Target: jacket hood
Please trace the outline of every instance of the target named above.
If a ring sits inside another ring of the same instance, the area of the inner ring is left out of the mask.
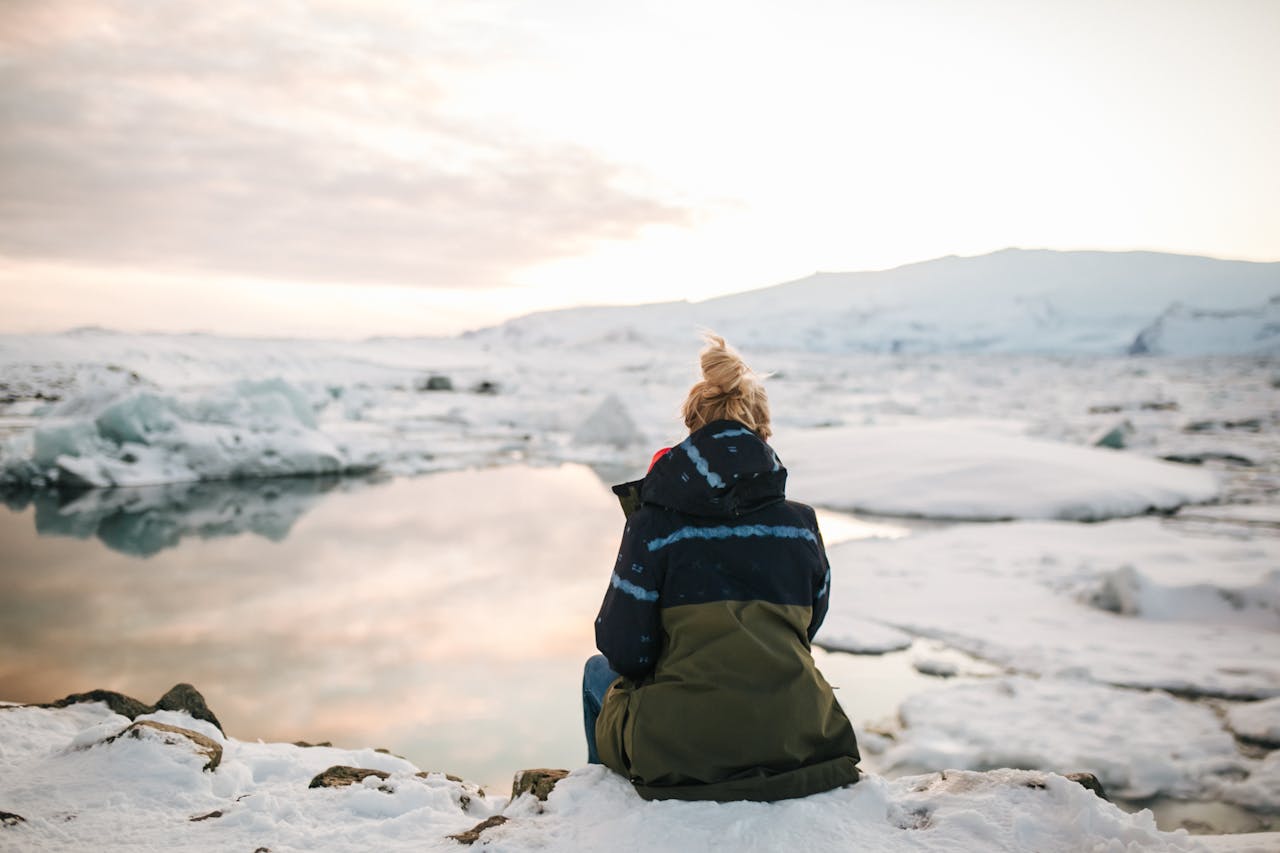
[[[642,503],[654,504],[687,514],[718,518],[732,518],[785,499],[786,470],[770,446],[744,425],[736,421],[720,420],[711,423],[696,431],[657,461],[648,474],[639,484],[639,498]],[[625,484],[614,489],[624,489],[632,484]]]

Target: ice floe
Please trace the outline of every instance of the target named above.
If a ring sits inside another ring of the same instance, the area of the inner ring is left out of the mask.
[[[1158,795],[1194,798],[1215,794],[1221,780],[1233,781],[1248,775],[1250,762],[1237,751],[1235,741],[1209,706],[1179,700],[1163,692],[1124,689],[1079,681],[1012,676],[937,688],[908,698],[899,709],[903,729],[878,761],[887,769],[955,768],[977,770],[999,767],[1019,767],[1092,772],[1102,781],[1108,793],[1125,799],[1143,799]]]
[[[90,394],[66,401],[39,422],[30,437],[30,457],[9,453],[6,475],[18,478],[22,467],[32,469],[36,478],[70,487],[136,486],[190,481],[332,473],[368,469],[370,463],[319,430],[312,404],[300,388],[281,379],[253,380],[245,379],[198,394],[168,394],[150,388],[134,389],[102,399]]]
[[[903,540],[857,540],[830,548],[833,573],[831,610],[823,630],[836,635],[868,618],[944,642],[960,650],[1019,671],[1049,675],[1068,673],[1110,684],[1165,688],[1181,692],[1264,698],[1280,694],[1280,634],[1274,626],[1274,572],[1280,557],[1280,539],[1261,536],[1245,540],[1189,535],[1152,517],[1086,525],[1057,522],[1016,522],[925,531]],[[1125,585],[1129,610],[1096,606],[1116,591],[1116,577],[1141,580]]]
[[[1231,729],[1239,736],[1253,742],[1267,745],[1273,748],[1280,748],[1280,697],[1235,705],[1228,708],[1227,717]]]
[[[791,492],[812,503],[834,508],[891,515],[971,520],[1032,519],[1065,519],[1091,521],[1174,509],[1185,504],[1212,500],[1220,491],[1215,477],[1206,471],[1103,449],[1082,447],[1017,435],[1004,425],[972,425],[959,420],[877,426],[795,430],[778,437],[776,445],[788,469]]]

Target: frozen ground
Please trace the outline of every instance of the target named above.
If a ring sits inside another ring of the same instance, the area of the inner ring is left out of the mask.
[[[1280,538],[1264,534],[1248,539],[1189,534],[1160,519],[1146,518],[1085,526],[1059,522],[1023,522],[960,526],[925,532],[897,541],[870,540],[844,543],[830,549],[835,594],[827,624],[838,634],[846,618],[872,619],[913,634],[940,639],[954,647],[1019,672],[1197,694],[1250,698],[1280,696]]]
[[[526,794],[514,801],[436,772],[423,774],[406,760],[373,751],[244,742],[224,737],[216,727],[176,711],[139,716],[202,735],[222,749],[220,763],[208,771],[209,756],[184,736],[143,729],[142,736],[114,739],[130,722],[95,702],[57,710],[22,707],[0,708],[0,807],[11,816],[0,827],[0,847],[25,850],[255,850],[287,851],[458,850],[450,838],[499,813],[509,820],[483,833],[486,850],[658,851],[802,849],[904,851],[932,850],[1043,851],[1192,851],[1268,849],[1278,836],[1246,836],[1249,846],[1218,847],[1217,840],[1157,831],[1150,813],[1128,814],[1058,775],[1012,769],[983,774],[952,771],[889,780],[872,775],[850,788],[777,804],[644,803],[625,780],[600,767],[579,769],[558,785],[544,804]],[[334,764],[368,768],[386,773],[343,788],[308,788],[311,778]]]
[[[935,520],[911,525],[911,535],[831,543],[834,606],[820,644],[874,654],[930,637],[1005,671],[977,694],[941,684],[938,695],[911,697],[873,758],[901,771],[1006,764],[1100,772],[1131,794],[1223,799],[1265,815],[1277,814],[1276,758],[1258,743],[1279,724],[1280,657],[1280,360],[1268,355],[1182,358],[1104,355],[898,354],[820,353],[778,349],[746,355],[769,379],[779,449],[797,500]],[[448,341],[295,342],[81,332],[67,335],[0,338],[0,478],[12,506],[34,502],[47,532],[87,530],[127,509],[156,525],[147,549],[213,529],[280,534],[342,470],[402,475],[486,465],[585,462],[613,482],[640,473],[653,450],[682,437],[675,410],[693,375],[695,336],[676,347],[633,329],[632,334],[564,338],[543,347],[532,335],[489,334]],[[610,781],[583,774],[568,782],[558,801],[563,823],[493,837],[514,850],[531,838],[594,840],[597,825],[619,830],[667,816],[670,806],[639,806]],[[422,826],[465,828],[471,817],[436,814],[422,790],[352,792],[328,803],[363,828],[314,829],[341,846],[364,834],[393,846]],[[279,480],[282,500],[210,501],[198,488],[208,478],[325,472],[329,480]],[[998,794],[967,830],[962,807],[947,791],[929,789],[930,809],[964,838],[993,822],[1013,833],[1015,800]],[[852,814],[914,808],[910,783],[898,779],[831,796]],[[323,811],[266,789],[237,821],[264,827],[316,820]],[[163,483],[145,490],[51,496],[51,483]],[[1194,337],[1201,319],[1219,331],[1225,319],[1172,317],[1160,341]],[[691,806],[690,840],[735,830]],[[1006,742],[962,709],[980,699],[1010,734]],[[1088,813],[1081,824],[1049,823],[1078,841],[1113,820]],[[278,746],[262,766],[289,767],[297,756]],[[1166,728],[1195,739],[1191,750],[1176,738],[1145,737]],[[864,846],[896,849],[851,829]],[[982,518],[1012,519],[1001,523],[951,523]],[[1058,766],[1097,759],[1096,767]]]

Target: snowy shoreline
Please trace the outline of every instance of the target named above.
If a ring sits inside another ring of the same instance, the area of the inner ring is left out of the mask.
[[[1198,836],[1158,830],[1149,811],[1127,814],[1075,782],[1052,773],[1022,770],[948,771],[888,780],[870,774],[853,787],[774,804],[643,802],[624,779],[599,766],[576,769],[556,783],[554,773],[533,791],[509,798],[435,770],[426,771],[383,751],[240,741],[225,735],[201,700],[178,710],[151,710],[142,702],[130,707],[107,695],[117,709],[135,712],[133,721],[99,700],[56,707],[0,705],[0,844],[17,843],[23,850],[135,850],[159,845],[171,850],[269,849],[275,853],[298,850],[454,850],[479,838],[489,850],[613,850],[624,837],[630,850],[770,850],[781,849],[901,851],[939,849],[1025,850],[1264,851],[1280,843],[1280,832],[1235,836]]]

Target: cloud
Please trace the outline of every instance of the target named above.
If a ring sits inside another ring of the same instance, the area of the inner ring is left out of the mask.
[[[513,271],[584,251],[599,241],[631,237],[649,225],[687,223],[688,209],[625,168],[569,142],[542,139],[496,120],[464,116],[450,100],[451,85],[519,55],[521,34],[484,15],[487,6],[350,2],[185,4],[132,0],[86,3],[9,0],[0,11],[0,255],[176,271],[206,271],[308,280],[391,283],[432,287],[482,287],[506,284]]]

